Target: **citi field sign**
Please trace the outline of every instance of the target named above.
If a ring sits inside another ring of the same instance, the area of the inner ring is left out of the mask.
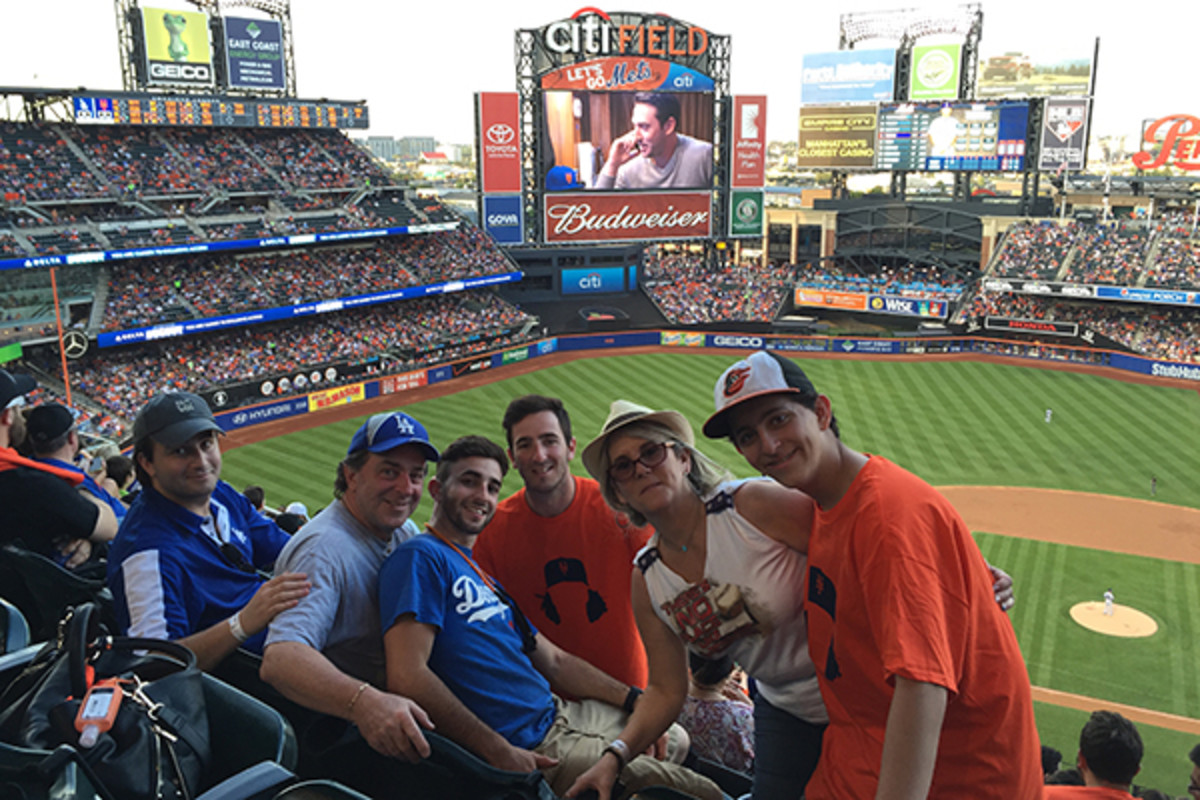
[[[609,14],[595,7],[586,7],[578,10],[569,18],[552,23],[541,29],[540,37],[546,50],[561,56],[621,56],[636,55],[672,60],[706,55],[709,48],[709,34],[705,29],[665,17],[655,16],[648,19],[637,15],[618,13]]]

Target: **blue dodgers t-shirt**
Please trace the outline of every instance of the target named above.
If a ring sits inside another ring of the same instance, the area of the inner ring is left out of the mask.
[[[384,634],[402,614],[414,614],[417,621],[439,629],[429,660],[429,667],[468,709],[517,748],[532,749],[544,739],[557,713],[549,683],[522,651],[520,635],[513,626],[511,610],[480,578],[473,568],[449,546],[426,532],[408,541],[388,557],[381,570],[379,592],[381,626]]]

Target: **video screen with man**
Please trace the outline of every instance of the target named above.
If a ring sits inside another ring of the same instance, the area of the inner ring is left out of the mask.
[[[708,93],[559,91],[543,91],[545,116],[544,186],[547,191],[594,190],[634,190],[711,189],[713,180],[713,97]]]

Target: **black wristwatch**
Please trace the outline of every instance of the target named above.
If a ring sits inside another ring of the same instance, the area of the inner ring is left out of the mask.
[[[643,694],[643,690],[635,686],[631,686],[629,689],[622,706],[623,710],[627,713],[632,714],[635,706],[639,697]]]

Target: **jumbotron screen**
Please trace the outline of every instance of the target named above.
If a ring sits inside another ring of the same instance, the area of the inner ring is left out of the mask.
[[[616,190],[712,189],[713,177],[714,98],[709,92],[641,92],[566,90],[546,90],[542,92],[544,113],[542,186],[549,192],[591,189]]]
[[[1024,102],[989,102],[985,103],[903,104],[884,104],[879,107],[875,163],[876,169],[904,171],[1020,171],[1024,168],[1027,149],[1028,104]]]

